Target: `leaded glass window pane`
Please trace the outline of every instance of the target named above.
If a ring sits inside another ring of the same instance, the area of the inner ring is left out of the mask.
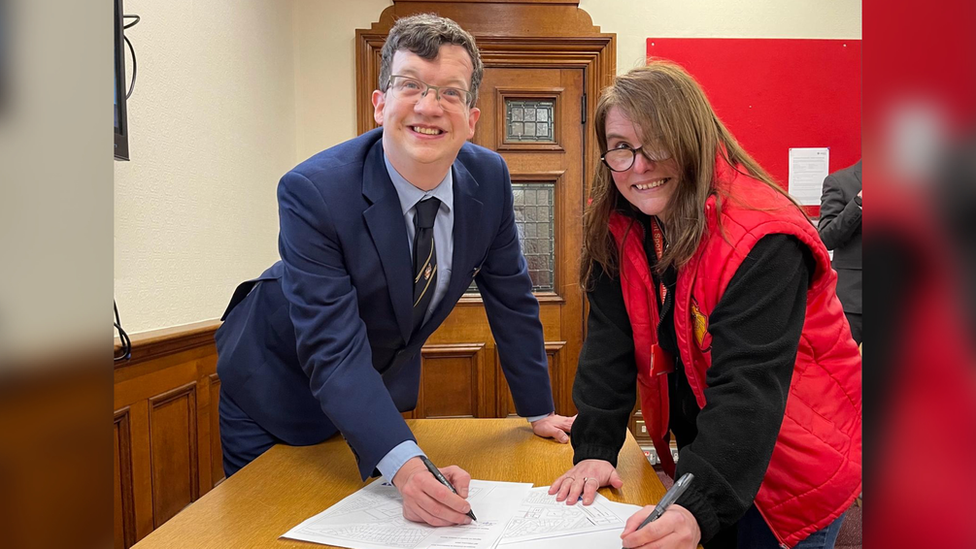
[[[506,142],[545,142],[554,143],[553,113],[556,102],[551,99],[541,100],[505,99],[506,110],[505,137]]]
[[[521,248],[527,262],[529,274],[533,284],[533,291],[538,292],[554,291],[554,268],[555,262],[554,229],[554,183],[513,183],[515,218]],[[473,282],[465,293],[478,294],[476,286]]]

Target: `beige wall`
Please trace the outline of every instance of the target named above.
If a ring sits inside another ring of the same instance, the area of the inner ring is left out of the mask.
[[[617,33],[617,63],[618,73],[643,64],[646,51],[646,37],[677,38],[820,38],[861,39],[861,0],[697,0],[678,2],[667,0],[580,0],[579,7],[591,15],[594,25],[600,26],[602,31]]]
[[[219,317],[237,281],[257,275],[277,258],[275,187],[278,179],[296,160],[294,3],[290,0],[211,0],[206,2],[126,0],[125,12],[139,14],[143,21],[126,32],[136,49],[138,64],[136,88],[128,104],[131,162],[115,162],[115,294],[125,329],[133,333]]]
[[[294,164],[323,149],[356,135],[354,29],[369,27],[391,0],[224,0],[201,3],[180,2],[181,7],[145,0],[127,0],[125,11],[142,15],[144,22],[130,31],[139,55],[139,81],[130,105],[132,163],[116,163],[115,264],[116,295],[126,328],[133,333],[219,317],[237,282],[257,274],[276,259],[277,218],[274,191],[278,178]],[[861,5],[859,0],[706,0],[676,3],[661,0],[580,0],[580,5],[603,31],[616,33],[619,72],[643,62],[646,37],[738,37],[861,38]]]
[[[298,117],[298,150],[300,159],[304,159],[322,150],[356,135],[355,29],[368,29],[384,9],[392,5],[392,0],[296,0],[296,44],[295,57]]]

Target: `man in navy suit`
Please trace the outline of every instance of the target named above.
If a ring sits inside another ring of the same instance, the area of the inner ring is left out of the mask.
[[[426,14],[398,20],[383,47],[379,90],[373,91],[374,118],[383,127],[321,152],[287,173],[278,185],[281,260],[255,280],[244,283],[235,292],[216,337],[221,393],[219,409],[225,473],[229,476],[275,444],[310,445],[341,432],[354,452],[362,479],[381,473],[402,492],[405,518],[437,526],[469,522],[466,495],[470,476],[457,466],[442,469],[461,495],[454,495],[429,474],[418,456],[423,454],[399,412],[414,409],[418,397],[422,344],[447,316],[473,279],[477,282],[518,413],[530,420],[535,434],[565,443],[573,419],[555,415],[538,306],[519,246],[509,172],[500,155],[469,143],[481,112],[474,105],[484,69],[473,38],[451,20]]]

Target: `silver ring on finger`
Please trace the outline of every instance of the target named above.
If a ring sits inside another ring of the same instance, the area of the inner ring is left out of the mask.
[[[575,482],[576,478],[572,476],[568,476],[565,478],[572,479],[573,482]]]
[[[588,480],[598,480],[594,477],[584,477],[583,482],[584,486]]]

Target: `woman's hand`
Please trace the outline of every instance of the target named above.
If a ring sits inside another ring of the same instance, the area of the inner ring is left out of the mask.
[[[672,505],[660,518],[639,529],[641,522],[648,516],[655,506],[649,504],[629,518],[621,535],[622,545],[625,549],[651,548],[658,549],[693,549],[698,546],[701,536],[699,525],[690,511],[679,505]]]
[[[590,459],[580,461],[571,469],[556,479],[552,484],[548,492],[551,496],[555,493],[557,502],[565,500],[568,505],[576,504],[582,494],[583,505],[589,505],[594,501],[597,490],[601,487],[609,485],[616,489],[620,488],[623,483],[612,464],[603,460]]]

